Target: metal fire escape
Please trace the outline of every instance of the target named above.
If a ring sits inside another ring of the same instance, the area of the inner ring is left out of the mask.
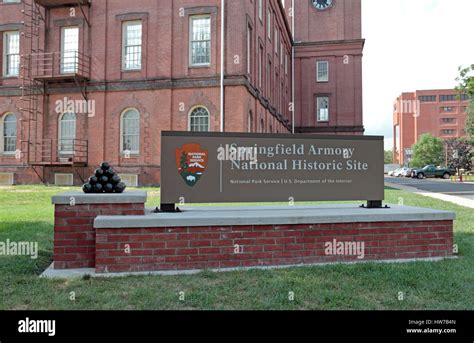
[[[90,28],[90,22],[84,10],[85,6],[89,7],[91,3],[87,0],[23,0],[23,17],[22,46],[25,48],[20,61],[22,129],[26,137],[22,142],[22,150],[27,156],[28,163],[42,181],[46,182],[45,167],[71,167],[83,181],[83,177],[76,168],[86,168],[88,159],[88,140],[76,139],[66,142],[71,147],[66,155],[61,152],[61,146],[67,144],[59,139],[43,138],[45,132],[42,128],[45,103],[49,85],[65,82],[74,82],[81,91],[82,97],[87,100],[87,86],[90,76],[91,57],[78,51],[70,53],[66,56],[61,52],[50,52],[45,50],[47,35],[47,22],[48,10],[53,7],[72,6],[78,6]]]
[[[41,45],[41,34],[45,27],[44,12],[33,0],[23,0],[23,30],[21,34],[22,44],[24,50],[20,60],[21,96],[21,124],[24,140],[21,141],[21,151],[26,155],[28,165],[32,166],[36,174],[43,180],[41,170],[37,169],[31,162],[36,161],[38,157],[37,151],[38,133],[39,125],[38,121],[41,117],[43,112],[43,105],[42,101],[44,92],[44,88],[42,84],[33,78],[31,72],[31,56],[34,54],[43,53],[44,51]]]

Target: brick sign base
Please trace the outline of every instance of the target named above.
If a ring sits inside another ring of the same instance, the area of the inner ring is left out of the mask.
[[[178,225],[193,219],[193,210],[179,214],[145,214],[144,203],[147,195],[129,194],[127,200],[131,203],[106,203],[107,199],[103,199],[101,203],[68,205],[56,203],[54,249],[54,269],[95,268],[96,273],[135,272],[208,269],[267,266],[277,266],[334,262],[414,259],[452,256],[454,215],[449,212],[421,209],[407,208],[404,221],[399,214],[404,212],[402,207],[393,210],[370,210],[354,208],[360,214],[347,217],[348,211],[340,208],[340,215],[334,218],[341,222],[325,222],[332,219],[328,209],[315,207],[298,209],[296,218],[306,223],[280,223],[296,219],[282,216],[283,208],[276,212],[276,218],[261,217],[253,210],[246,216],[246,208],[234,210],[237,223],[229,225],[224,222],[234,220],[222,208],[215,210],[209,207],[208,211],[215,211],[216,225],[201,225],[210,220],[203,208],[195,212],[196,224]],[[347,251],[328,250],[328,246],[336,248],[338,244],[363,244],[363,255],[357,254],[355,250]],[[268,221],[275,220],[276,224],[265,223],[259,224],[254,221]],[[378,220],[379,215],[392,219],[385,221]],[[243,221],[254,222],[253,224],[238,225]],[[379,211],[377,215],[364,211]],[[422,219],[413,220],[417,215]],[[268,207],[261,211],[271,211]],[[364,217],[371,218],[360,222]],[[352,222],[348,218],[358,219]],[[312,219],[316,222],[305,222]],[[300,213],[308,213],[305,217]]]
[[[205,269],[303,264],[342,261],[361,261],[357,256],[333,255],[326,255],[325,242],[365,242],[365,260],[405,259],[449,256],[452,249],[452,221],[433,221],[418,223],[402,222],[392,223],[388,222],[268,226],[248,226],[165,228],[98,229],[96,236],[96,272],[135,272],[165,270]],[[130,253],[125,252],[126,245],[130,246]]]

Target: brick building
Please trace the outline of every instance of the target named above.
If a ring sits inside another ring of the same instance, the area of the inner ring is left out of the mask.
[[[365,41],[361,37],[361,0],[300,1],[296,0],[295,5],[295,116],[296,132],[311,133],[338,134],[363,134],[362,93],[362,54]],[[314,10],[312,3],[324,8],[324,4],[331,3],[332,6],[322,10]]]
[[[362,134],[362,75],[361,0],[309,0],[305,1],[275,0],[136,0],[132,1],[92,0],[0,0],[0,122],[2,135],[0,146],[0,183],[33,183],[80,184],[102,160],[108,160],[129,184],[150,185],[160,183],[160,132],[164,130],[282,133],[300,132],[307,133]]]
[[[469,105],[469,98],[465,95],[459,95],[454,89],[447,89],[443,90],[425,90],[403,93],[395,100],[394,105],[393,125],[394,139],[394,162],[403,165],[409,163],[412,153],[412,147],[418,140],[421,135],[428,133],[436,137],[443,139],[457,138],[467,136],[465,132],[465,125],[467,117],[467,109]]]

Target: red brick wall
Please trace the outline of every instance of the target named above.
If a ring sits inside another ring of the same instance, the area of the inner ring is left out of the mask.
[[[93,119],[78,114],[76,138],[89,141],[89,169],[80,171],[88,175],[100,161],[109,160],[120,172],[140,174],[139,185],[159,185],[160,132],[164,130],[188,130],[188,112],[195,105],[206,105],[211,115],[211,131],[219,131],[220,122],[219,93],[220,53],[220,0],[174,0],[159,4],[153,0],[137,0],[132,2],[94,2],[90,16],[91,28],[86,23],[78,8],[74,17],[68,7],[48,9],[47,33],[39,40],[47,52],[59,51],[61,27],[76,24],[80,29],[80,51],[92,56],[89,99],[96,102],[96,115]],[[262,21],[258,14],[258,1],[227,1],[226,32],[227,38],[226,53],[226,82],[249,82],[248,87],[240,85],[226,87],[226,116],[225,129],[229,132],[248,132],[248,116],[252,113],[252,132],[288,133],[288,129],[277,119],[279,113],[285,120],[291,120],[290,108],[292,84],[290,18],[279,8],[279,0],[264,0]],[[307,56],[297,61],[296,117],[298,121],[297,126],[316,127],[326,133],[333,133],[337,126],[360,132],[362,123],[361,49],[352,47],[350,43],[340,48],[328,43],[318,47],[319,51],[306,51]],[[79,100],[83,97],[74,84],[50,84],[49,93],[38,118],[35,135],[30,136],[27,120],[20,123],[21,115],[19,98],[7,92],[19,92],[20,79],[0,80],[0,85],[10,87],[0,90],[0,114],[10,110],[18,116],[18,147],[23,153],[21,161],[0,156],[0,172],[7,172],[7,167],[28,163],[26,146],[20,146],[21,141],[58,138],[58,115],[55,111],[55,101],[67,97],[71,100]],[[322,12],[316,11],[309,2],[296,3],[296,22],[297,40],[306,42],[360,39],[360,0],[351,0],[343,2],[335,2],[332,9]],[[211,14],[211,64],[209,68],[190,68],[188,61],[189,16],[202,13]],[[143,46],[142,70],[133,72],[121,70],[122,21],[136,19],[143,20]],[[141,115],[141,135],[140,154],[125,160],[120,153],[120,113],[130,107],[138,108]],[[323,92],[331,94],[331,123],[318,124],[314,122],[314,94]],[[314,84],[314,70],[316,58],[331,59],[331,77],[328,85]],[[22,5],[0,5],[0,23],[18,24],[24,19],[20,11]],[[15,168],[17,184],[41,181],[30,169],[27,175],[24,168]],[[275,28],[279,33],[279,42],[283,42],[284,53],[288,55],[288,73],[280,57],[281,49],[275,49]],[[251,63],[250,73],[247,72],[247,26],[252,28],[250,59]],[[258,87],[259,44],[263,47],[262,88]],[[54,180],[54,170],[37,168],[46,183]],[[267,35],[267,9],[272,11],[271,38]],[[106,92],[95,88],[105,82],[113,83]],[[341,59],[346,53],[351,59],[350,65],[343,65]],[[22,53],[28,53],[26,39],[21,39]],[[170,87],[169,80],[175,80],[176,84]],[[116,89],[117,85],[131,89]],[[286,12],[291,4],[286,2]],[[201,82],[198,87],[191,82]],[[270,59],[273,68],[268,68]],[[81,182],[75,177],[76,185]]]
[[[93,224],[95,218],[100,215],[144,215],[144,203],[141,204],[81,204],[73,206],[65,205],[55,205],[54,240],[54,269],[61,269],[84,268],[95,268],[96,242],[96,233]]]
[[[350,241],[365,242],[365,260],[409,259],[414,258],[445,257],[452,255],[453,233],[453,221],[429,221],[427,222],[392,222],[267,226],[197,227],[169,228],[97,229],[96,242],[96,272],[127,272],[219,268],[303,264],[342,261],[361,261],[354,256],[326,256],[324,247],[325,243],[335,239],[339,242]],[[234,253],[236,243],[241,246],[241,253]],[[126,253],[127,244],[131,253]]]
[[[363,135],[362,73],[362,55],[364,44],[361,29],[361,0],[345,0],[343,1],[333,1],[333,6],[323,11],[316,10],[310,1],[295,1],[295,121],[296,131],[304,133],[345,134]],[[316,96],[329,96],[329,122],[318,122],[316,114]],[[316,65],[318,61],[329,61],[329,82],[316,82]]]
[[[314,8],[311,1],[299,1],[295,0],[295,27],[295,40],[306,42],[349,40],[360,39],[362,34],[361,0],[351,0],[333,1],[333,6],[327,10],[319,11]]]
[[[295,126],[302,132],[310,131],[331,134],[338,128],[352,134],[362,134],[363,120],[362,95],[362,62],[363,40],[354,42],[340,42],[329,47],[319,45],[299,46],[295,47],[295,103],[296,107],[295,118]],[[329,122],[318,122],[316,114],[316,96],[329,96]],[[329,82],[316,82],[316,66],[318,61],[329,61]]]

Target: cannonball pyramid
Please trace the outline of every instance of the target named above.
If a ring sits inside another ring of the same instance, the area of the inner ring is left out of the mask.
[[[122,182],[120,177],[113,169],[108,162],[102,162],[100,167],[95,170],[95,174],[89,178],[88,182],[82,186],[83,192],[88,194],[93,193],[123,193],[127,186]]]

